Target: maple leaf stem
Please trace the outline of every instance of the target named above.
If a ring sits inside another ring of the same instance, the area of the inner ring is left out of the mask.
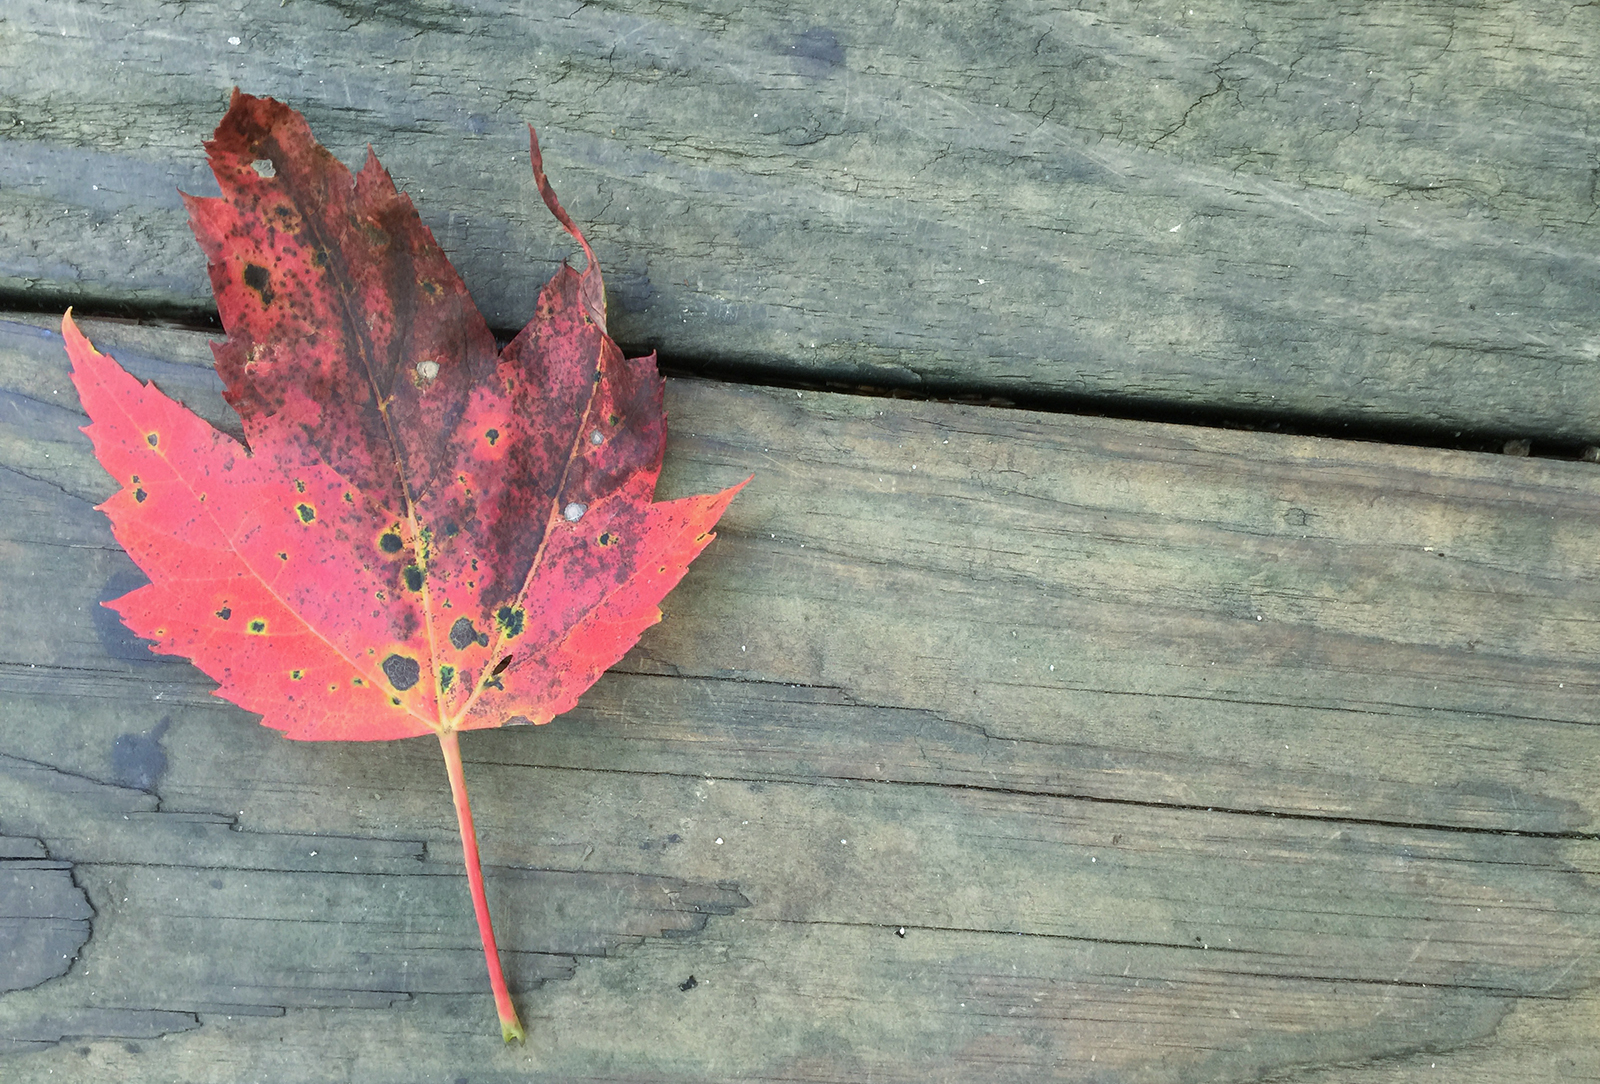
[[[507,1043],[525,1041],[525,1032],[510,997],[502,970],[484,888],[475,830],[468,798],[456,730],[446,730],[438,734],[445,761],[464,850],[464,860],[475,913],[484,950],[492,989],[504,1039]]]

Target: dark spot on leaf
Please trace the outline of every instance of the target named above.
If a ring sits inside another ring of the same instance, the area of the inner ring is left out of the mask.
[[[134,497],[137,503],[143,503],[147,498],[148,494],[144,489],[139,488],[135,490]]]
[[[153,447],[159,446],[159,434],[154,432],[147,434],[146,439],[148,444]]]
[[[615,537],[610,532],[606,532],[599,536],[598,541],[599,545],[604,546],[609,546],[615,541]]]
[[[225,605],[214,614],[224,621],[230,620],[232,613],[231,607]]]
[[[352,679],[352,685],[358,687],[364,687],[365,685],[364,680],[359,677]]]
[[[395,553],[400,551],[404,543],[400,535],[391,531],[382,535],[379,540],[379,548],[386,553]]]
[[[295,484],[296,491],[302,494],[306,492],[306,483],[301,479],[296,479]]]
[[[422,280],[419,284],[424,293],[431,297],[439,294],[439,287],[435,282],[428,280]]]
[[[420,678],[420,666],[417,660],[396,654],[391,654],[381,664],[383,672],[393,688],[399,691],[405,691],[416,685]]]
[[[256,264],[251,263],[246,265],[242,276],[244,284],[249,288],[257,292],[260,297],[263,307],[270,306],[275,295],[270,285],[270,275],[267,269]]]
[[[276,554],[281,561],[288,561],[288,555],[286,551],[280,551]]]
[[[391,698],[392,705],[396,706],[400,706],[401,702],[399,698]]]
[[[291,671],[291,680],[300,680],[303,675],[303,670],[296,669]]]
[[[315,519],[316,514],[314,508],[308,504],[304,503],[297,504],[296,510],[302,523],[309,524]]]
[[[248,625],[248,631],[253,634],[264,634],[267,628],[267,624],[265,620],[260,618],[255,618],[250,621]]]
[[[500,435],[497,428],[489,428],[485,434],[485,438],[491,446],[495,445]]]
[[[422,569],[415,565],[409,565],[402,571],[406,585],[411,591],[420,591],[423,585],[424,577]]]
[[[453,681],[455,671],[454,667],[447,665],[442,665],[439,669],[439,678],[441,690],[448,690]]]
[[[450,628],[449,639],[453,647],[459,650],[463,650],[475,642],[486,647],[488,640],[487,634],[479,634],[470,619],[463,617],[457,619]]]
[[[496,678],[504,672],[510,665],[512,661],[512,656],[507,655],[499,661],[490,673],[490,676]]]
[[[501,607],[496,614],[496,620],[505,636],[509,638],[520,635],[524,627],[524,611],[510,607]]]

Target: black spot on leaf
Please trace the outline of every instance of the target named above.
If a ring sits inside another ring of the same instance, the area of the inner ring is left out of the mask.
[[[455,673],[455,668],[448,665],[442,665],[439,669],[439,681],[441,690],[448,690],[453,681]]]
[[[382,670],[393,688],[399,691],[405,691],[416,685],[420,678],[420,666],[417,660],[396,654],[391,654],[381,663]]]
[[[222,608],[215,612],[215,616],[225,621],[230,620],[232,613],[231,607],[224,605]]]
[[[135,489],[134,497],[137,503],[142,503],[147,499],[148,495],[146,491],[142,488]]]
[[[524,611],[510,607],[501,607],[496,614],[496,620],[505,636],[509,638],[520,635],[524,627]]]
[[[307,524],[311,523],[316,517],[315,509],[307,503],[299,503],[296,508],[297,513],[302,523]]]
[[[491,672],[490,676],[496,678],[504,672],[510,665],[512,661],[512,656],[508,655],[500,660]]]
[[[244,284],[249,288],[257,292],[264,307],[270,306],[275,296],[270,284],[270,273],[263,267],[252,263],[245,266],[242,277]]]
[[[391,531],[382,535],[379,540],[379,548],[386,553],[398,553],[404,544],[400,535]]]
[[[415,565],[409,565],[402,571],[407,588],[414,592],[421,590],[424,580],[424,575],[422,569]]]
[[[487,646],[488,640],[487,634],[478,632],[470,619],[463,617],[457,619],[453,624],[449,633],[450,643],[458,650],[463,650],[475,642],[482,646]]]

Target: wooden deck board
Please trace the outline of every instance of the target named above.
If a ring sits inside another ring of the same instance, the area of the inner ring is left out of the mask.
[[[215,697],[186,663],[152,657],[96,604],[138,582],[93,506],[112,486],[90,456],[58,343],[34,326],[0,326],[0,905],[30,937],[1,966],[0,1068],[9,1084],[90,1072],[115,1079],[582,1080],[1411,1080],[1446,1066],[1460,1080],[1596,1079],[1597,894],[1595,578],[1591,542],[1600,471],[1570,463],[684,381],[671,383],[667,496],[757,475],[639,649],[550,727],[474,733],[462,740],[502,942],[531,1043],[504,1049],[495,1033],[438,754],[431,743],[290,744]],[[200,335],[94,323],[96,340],[223,421]]]
[[[612,290],[613,323],[623,341],[701,365],[1027,399],[1083,398],[1123,409],[1244,412],[1336,432],[1346,424],[1600,443],[1592,301],[1600,284],[1592,138],[1600,25],[1590,8],[1517,4],[1281,5],[1240,0],[1193,9],[1132,3],[955,5],[940,3],[680,4],[627,0],[582,5],[295,3],[242,8],[209,2],[12,0],[0,43],[0,290],[29,304],[206,309],[211,293],[175,190],[209,191],[201,150],[234,84],[291,101],[347,162],[372,144],[414,199],[496,327],[518,328],[567,244],[531,190],[523,123],[539,125],[554,183],[595,242]]]

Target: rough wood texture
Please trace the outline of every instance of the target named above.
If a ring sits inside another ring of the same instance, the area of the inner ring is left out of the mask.
[[[552,177],[610,273],[616,328],[624,340],[702,364],[885,384],[1227,411],[1302,420],[1333,431],[1346,422],[1600,443],[1600,384],[1592,312],[1600,275],[1594,139],[1600,23],[1593,6],[1510,3],[1288,4],[1243,0],[1200,6],[1107,3],[761,2],[618,0],[568,5],[337,0],[255,4],[9,0],[0,26],[0,289],[37,304],[209,306],[209,290],[174,189],[209,190],[200,149],[234,84],[293,102],[347,161],[371,142],[414,198],[496,326],[520,327],[564,246],[529,183],[523,122],[541,127]]]
[[[1594,466],[687,382],[671,385],[667,493],[703,490],[758,471],[656,629],[573,713],[546,728],[474,733],[464,740],[498,920],[531,1044],[503,1049],[493,1024],[436,748],[426,742],[342,746],[289,744],[224,704],[185,663],[149,657],[98,604],[138,578],[92,506],[111,486],[89,455],[57,340],[33,327],[0,323],[0,920],[24,934],[0,960],[0,1072],[10,1084],[88,1075],[116,1080],[932,1080],[1240,1081],[1599,1080],[1596,697],[1600,586],[1592,567],[1600,477]],[[88,330],[128,363],[222,420],[201,337],[99,325]]]

